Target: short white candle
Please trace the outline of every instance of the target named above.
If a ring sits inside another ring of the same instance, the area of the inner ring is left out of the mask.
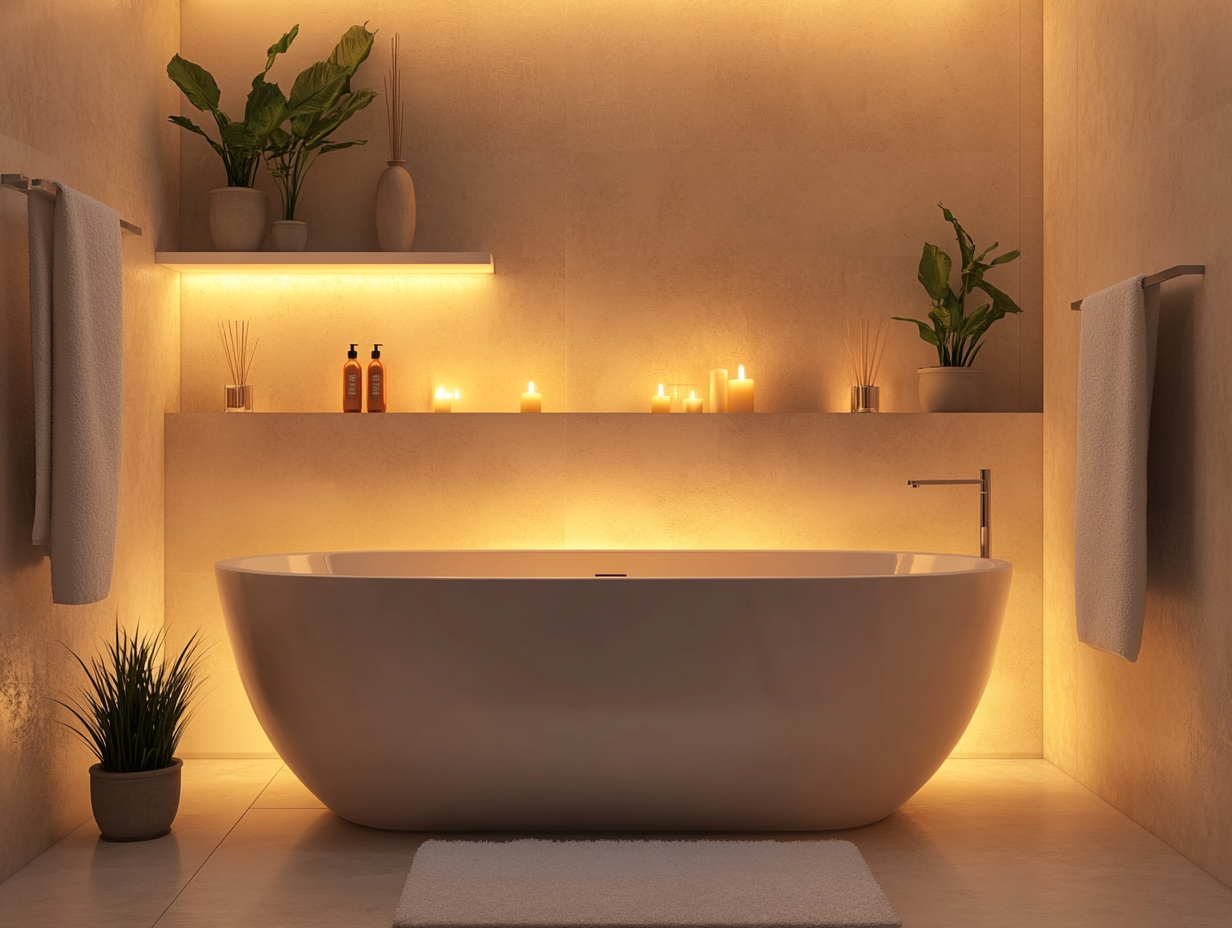
[[[664,395],[664,384],[658,384],[658,395],[652,396],[651,405],[651,413],[671,413],[671,397]]]
[[[527,391],[521,395],[520,406],[520,412],[525,413],[542,413],[542,393],[536,392],[534,382],[529,382]]]
[[[701,398],[696,397],[695,390],[690,390],[690,396],[684,400],[684,411],[687,413],[699,413],[703,412],[703,402]]]
[[[460,391],[455,390],[452,394],[443,387],[438,387],[433,400],[433,412],[446,413],[451,413],[453,410],[453,402],[460,397]]]

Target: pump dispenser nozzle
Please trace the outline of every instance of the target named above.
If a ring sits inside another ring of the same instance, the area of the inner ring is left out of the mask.
[[[381,355],[379,350],[382,346],[383,342],[378,344],[374,344],[374,348],[371,354],[371,359],[379,359]]]
[[[357,347],[357,343],[350,343],[350,349],[348,352],[347,357],[350,359],[358,359]]]

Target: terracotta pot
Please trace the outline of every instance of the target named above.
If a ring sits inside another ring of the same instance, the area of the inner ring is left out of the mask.
[[[209,212],[210,232],[217,251],[259,251],[265,236],[268,210],[268,194],[249,187],[223,187],[210,189]]]
[[[290,220],[280,220],[273,222],[271,230],[271,245],[273,250],[279,252],[302,252],[306,246],[308,227],[306,222]]]
[[[416,205],[414,185],[411,177],[404,167],[404,161],[387,161],[388,166],[379,178],[376,190],[376,208],[375,213],[377,237],[380,249],[385,252],[410,251],[414,240],[416,225]]]
[[[112,773],[103,770],[99,763],[90,767],[92,810],[103,839],[110,841],[137,841],[153,839],[168,834],[177,812],[180,798],[182,761],[176,757],[170,766],[154,770],[129,773]]]
[[[982,387],[982,372],[966,367],[924,367],[918,369],[919,379],[919,398],[921,409],[926,412],[979,412]]]

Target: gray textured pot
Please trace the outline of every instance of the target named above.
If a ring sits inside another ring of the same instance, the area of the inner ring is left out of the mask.
[[[246,187],[231,187],[214,188],[209,191],[209,221],[212,239],[217,251],[256,251],[260,249],[266,235],[267,223],[268,197],[265,192]]]
[[[168,834],[177,812],[180,798],[182,761],[175,757],[171,766],[155,770],[129,773],[112,773],[103,770],[99,763],[90,767],[92,810],[103,839],[111,841],[136,841],[152,839]]]
[[[919,367],[919,399],[922,412],[979,412],[982,388],[982,372],[966,367]]]

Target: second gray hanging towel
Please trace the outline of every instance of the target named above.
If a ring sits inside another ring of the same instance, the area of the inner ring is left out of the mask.
[[[1143,289],[1141,277],[1134,277],[1083,300],[1078,380],[1076,489],[1074,543],[1075,598],[1078,638],[1088,645],[1135,662],[1140,649],[1145,611],[1147,571],[1147,454],[1158,323],[1159,285]]]
[[[58,604],[85,604],[105,599],[110,590],[117,520],[122,426],[122,266],[119,219],[112,209],[60,183],[52,216],[32,195],[30,213],[31,303],[36,425],[36,508],[33,543],[50,545],[52,598]],[[49,218],[54,228],[48,237]]]

